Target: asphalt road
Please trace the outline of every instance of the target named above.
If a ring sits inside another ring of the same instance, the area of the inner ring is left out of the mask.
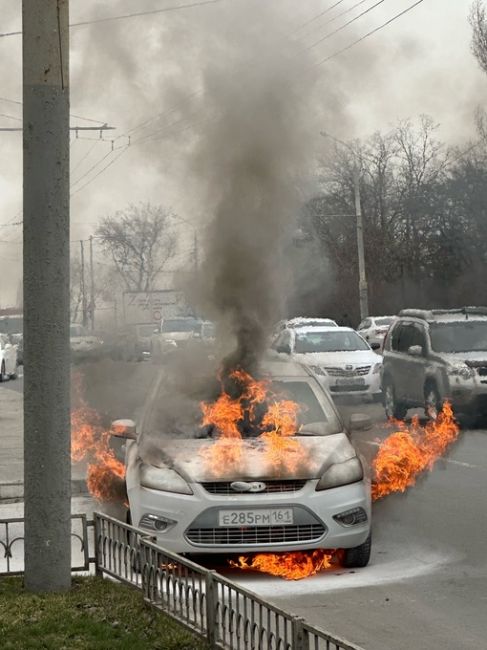
[[[289,582],[263,575],[226,571],[227,575],[278,605],[333,633],[358,644],[367,650],[479,650],[487,648],[487,504],[487,430],[465,430],[448,457],[436,465],[433,471],[406,494],[390,496],[374,505],[373,553],[370,565],[366,569],[326,572],[299,582]],[[128,417],[141,403],[154,378],[154,367],[150,364],[125,365],[108,363],[87,367],[88,397],[93,406],[103,409],[108,417]],[[374,439],[386,436],[382,406],[375,404],[358,405],[342,404],[338,406],[346,418],[353,412],[367,412],[374,421],[374,429],[356,436],[357,444],[369,459],[375,451]],[[0,389],[21,389],[22,379],[0,385]]]
[[[373,553],[370,565],[364,569],[325,573],[297,582],[287,582],[258,575],[232,576],[249,588],[286,609],[304,617],[310,622],[360,645],[367,650],[479,650],[487,647],[487,503],[487,431],[464,431],[448,457],[406,494],[390,496],[374,505],[373,538]],[[376,423],[373,431],[357,436],[357,442],[369,458],[376,447],[370,442],[385,435],[383,414],[380,405],[340,406],[345,417],[353,411],[368,412]]]

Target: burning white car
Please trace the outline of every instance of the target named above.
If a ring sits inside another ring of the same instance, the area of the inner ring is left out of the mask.
[[[300,551],[308,549],[344,549],[343,564],[347,566],[364,566],[369,562],[371,543],[371,506],[370,481],[364,474],[364,467],[327,392],[307,369],[297,364],[275,361],[266,364],[264,370],[268,380],[256,381],[243,373],[238,378],[245,386],[237,398],[223,390],[218,399],[203,406],[201,437],[170,437],[175,432],[159,430],[157,414],[161,401],[162,373],[146,404],[138,435],[131,421],[114,422],[113,435],[126,440],[126,485],[132,523],[154,535],[162,546],[177,552],[192,553],[246,553],[258,551]],[[358,429],[367,426],[367,418],[354,419]]]

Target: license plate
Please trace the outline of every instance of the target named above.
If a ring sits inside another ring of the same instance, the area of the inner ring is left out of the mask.
[[[347,386],[354,385],[363,385],[365,384],[365,380],[364,378],[356,377],[351,377],[347,378],[341,378],[337,379],[337,385],[343,385]]]
[[[266,526],[279,525],[289,525],[294,523],[292,508],[281,508],[277,509],[241,510],[219,510],[219,526],[226,527]]]

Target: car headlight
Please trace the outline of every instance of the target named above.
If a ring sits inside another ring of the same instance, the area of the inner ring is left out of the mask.
[[[140,469],[140,482],[141,486],[157,490],[181,494],[194,494],[186,481],[174,470],[167,468],[160,468],[142,463]]]
[[[376,374],[380,372],[382,365],[382,364],[383,363],[379,362],[375,364],[373,370],[373,374]]]
[[[323,376],[327,376],[325,369],[319,366],[311,365],[312,366],[308,366],[318,375]]]
[[[363,479],[363,469],[362,464],[358,457],[354,457],[342,463],[333,464],[321,477],[316,487],[316,490],[323,490],[357,482]]]
[[[462,377],[464,379],[468,379],[472,378],[475,374],[474,369],[470,367],[465,364],[456,364],[448,367],[447,371],[449,375]]]

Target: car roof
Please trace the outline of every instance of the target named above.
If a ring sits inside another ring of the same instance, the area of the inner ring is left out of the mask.
[[[305,333],[330,332],[336,333],[337,332],[352,332],[356,333],[354,329],[349,327],[339,326],[302,326],[298,328],[294,328],[296,332]]]
[[[383,318],[387,318],[394,319],[398,317],[394,315],[381,315],[379,316],[370,316],[366,318],[368,318],[376,320],[376,319]]]
[[[295,317],[283,322],[287,324],[287,326],[300,326],[300,324],[305,325],[310,322],[323,323],[336,323],[333,319],[329,318],[317,317]]]

